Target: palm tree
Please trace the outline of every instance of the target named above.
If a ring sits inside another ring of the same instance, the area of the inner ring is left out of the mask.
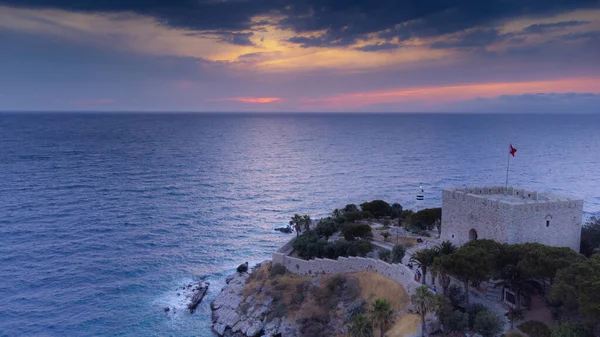
[[[425,317],[428,312],[431,312],[436,310],[439,304],[437,297],[433,293],[428,290],[426,286],[421,286],[415,290],[415,294],[411,296],[411,301],[415,309],[421,316],[422,332],[422,336],[425,337],[426,335],[426,330]]]
[[[422,278],[421,280],[422,284],[425,284],[427,272],[428,268],[432,266],[434,262],[435,258],[438,254],[436,249],[432,248],[433,249],[425,249],[414,253],[411,257],[409,261],[416,264],[417,266],[421,268],[422,272]]]
[[[295,230],[298,237],[302,229],[303,221],[303,217],[298,214],[295,214],[291,219],[289,223]]]
[[[395,318],[395,313],[389,301],[384,298],[379,298],[373,303],[373,307],[371,311],[371,317],[374,324],[380,327],[380,336],[383,337],[385,332],[390,328]]]
[[[340,217],[343,213],[343,211],[337,208],[332,212],[332,216],[335,218],[336,218]]]
[[[310,229],[310,225],[312,224],[312,220],[309,215],[304,215],[302,218],[302,222],[304,226],[305,231],[309,231]]]
[[[352,318],[351,324],[349,327],[349,332],[352,337],[373,337],[373,328],[372,323],[368,320],[369,319],[360,313]]]
[[[442,243],[437,246],[436,247],[440,256],[443,255],[449,255],[455,252],[457,248],[457,247],[453,245],[450,241],[443,241]]]

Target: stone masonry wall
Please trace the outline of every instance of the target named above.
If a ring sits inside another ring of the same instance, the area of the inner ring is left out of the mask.
[[[317,273],[322,273],[332,274],[350,272],[373,271],[385,277],[393,280],[401,284],[409,295],[414,294],[416,289],[421,285],[414,280],[412,272],[405,265],[399,264],[389,264],[380,260],[370,258],[354,257],[345,258],[341,256],[338,260],[322,259],[305,260],[288,256],[278,251],[273,254],[272,262],[284,265],[289,272],[301,275],[314,275]]]
[[[459,246],[464,244],[470,240],[469,233],[472,228],[476,231],[478,239],[492,239],[499,242],[515,243],[536,242],[548,245],[569,247],[578,252],[579,248],[583,209],[583,200],[573,200],[548,201],[536,192],[509,188],[508,193],[514,196],[523,196],[524,203],[520,204],[487,199],[486,195],[497,193],[499,188],[483,188],[460,190],[444,190],[442,194],[442,229],[441,238],[450,241]]]

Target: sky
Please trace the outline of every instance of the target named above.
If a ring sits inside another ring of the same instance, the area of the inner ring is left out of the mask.
[[[130,111],[291,112],[600,112],[600,0],[169,0],[0,0],[0,111]]]

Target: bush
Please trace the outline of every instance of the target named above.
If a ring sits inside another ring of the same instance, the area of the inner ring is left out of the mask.
[[[418,227],[423,230],[430,230],[434,228],[436,220],[441,219],[441,208],[427,208],[429,209],[424,209],[415,213],[410,216],[410,224],[415,227]]]
[[[379,259],[380,259],[387,262],[389,259],[391,254],[389,250],[383,249],[379,251],[378,255]]]
[[[283,275],[287,272],[286,267],[281,264],[277,263],[277,264],[272,265],[270,272],[270,277],[272,278],[279,275]]]
[[[326,218],[319,221],[319,222],[315,228],[315,231],[319,236],[328,238],[336,232],[338,231],[338,225],[335,220],[334,220],[330,218]]]
[[[443,325],[446,332],[455,331],[464,331],[468,328],[469,324],[468,314],[464,313],[459,310],[454,310],[450,302],[447,298],[443,298],[437,310],[437,314],[440,320]]]
[[[456,285],[452,284],[453,285],[450,285],[447,291],[447,296],[451,303],[453,307],[457,308],[458,307],[464,307],[465,302],[466,300],[466,296],[462,288]]]
[[[372,200],[374,201],[362,203],[360,206],[363,212],[368,212],[372,213],[375,218],[379,218],[391,215],[392,209],[390,205],[386,202],[382,200]]]
[[[469,328],[473,328],[475,321],[476,316],[481,312],[489,311],[488,310],[484,305],[476,303],[469,306],[467,310],[468,318],[468,324]]]
[[[545,323],[538,321],[529,321],[518,325],[518,329],[527,334],[531,337],[551,337],[551,331],[549,327]]]
[[[348,320],[357,315],[362,314],[366,311],[365,306],[366,306],[366,302],[362,299],[358,299],[356,300],[350,304],[346,310],[346,319]]]
[[[323,257],[327,240],[324,238],[320,238],[315,231],[307,231],[302,234],[298,237],[294,239],[293,243],[293,247],[295,251],[297,251],[299,257],[308,260],[316,257],[319,258]]]
[[[351,241],[357,238],[364,239],[368,239],[373,237],[371,226],[364,224],[347,223],[342,226],[341,230],[342,234],[346,240]]]
[[[572,322],[563,322],[558,325],[551,328],[551,337],[593,337],[592,329],[591,329],[581,324]]]
[[[395,203],[391,205],[391,212],[390,216],[393,218],[397,218],[401,217],[402,211],[403,211],[403,207],[398,203]]]
[[[364,218],[364,214],[362,212],[358,211],[354,212],[350,212],[344,213],[343,218],[347,220],[345,221],[351,222],[355,222]]]
[[[507,337],[525,337],[525,336],[515,331],[510,331],[504,336]]]
[[[395,263],[401,263],[405,255],[406,249],[404,246],[397,244],[396,246],[395,244],[392,250],[392,262]]]
[[[385,231],[386,232],[382,232],[381,234],[384,238],[384,241],[387,241],[388,237],[391,235],[389,232]]]
[[[273,310],[267,315],[267,322],[271,322],[274,318],[283,317],[287,314],[287,309],[284,303],[280,302],[275,305],[275,306]]]
[[[391,222],[389,219],[384,219],[382,222],[382,224],[384,228],[388,228],[390,226]]]
[[[473,330],[478,333],[485,337],[494,337],[502,331],[502,323],[499,316],[492,312],[488,311],[482,311],[477,314],[474,323]]]

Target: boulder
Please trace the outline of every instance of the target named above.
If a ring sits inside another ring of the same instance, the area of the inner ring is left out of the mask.
[[[275,231],[279,231],[280,232],[289,234],[292,233],[292,228],[289,226],[285,226],[287,227],[279,227],[274,229]]]
[[[193,285],[188,285],[188,295],[185,295],[189,298],[188,309],[190,313],[194,313],[197,307],[201,302],[205,295],[208,289],[209,283],[204,281],[203,281]]]
[[[242,264],[237,267],[237,272],[240,273],[244,273],[248,271],[248,262],[246,262]]]

